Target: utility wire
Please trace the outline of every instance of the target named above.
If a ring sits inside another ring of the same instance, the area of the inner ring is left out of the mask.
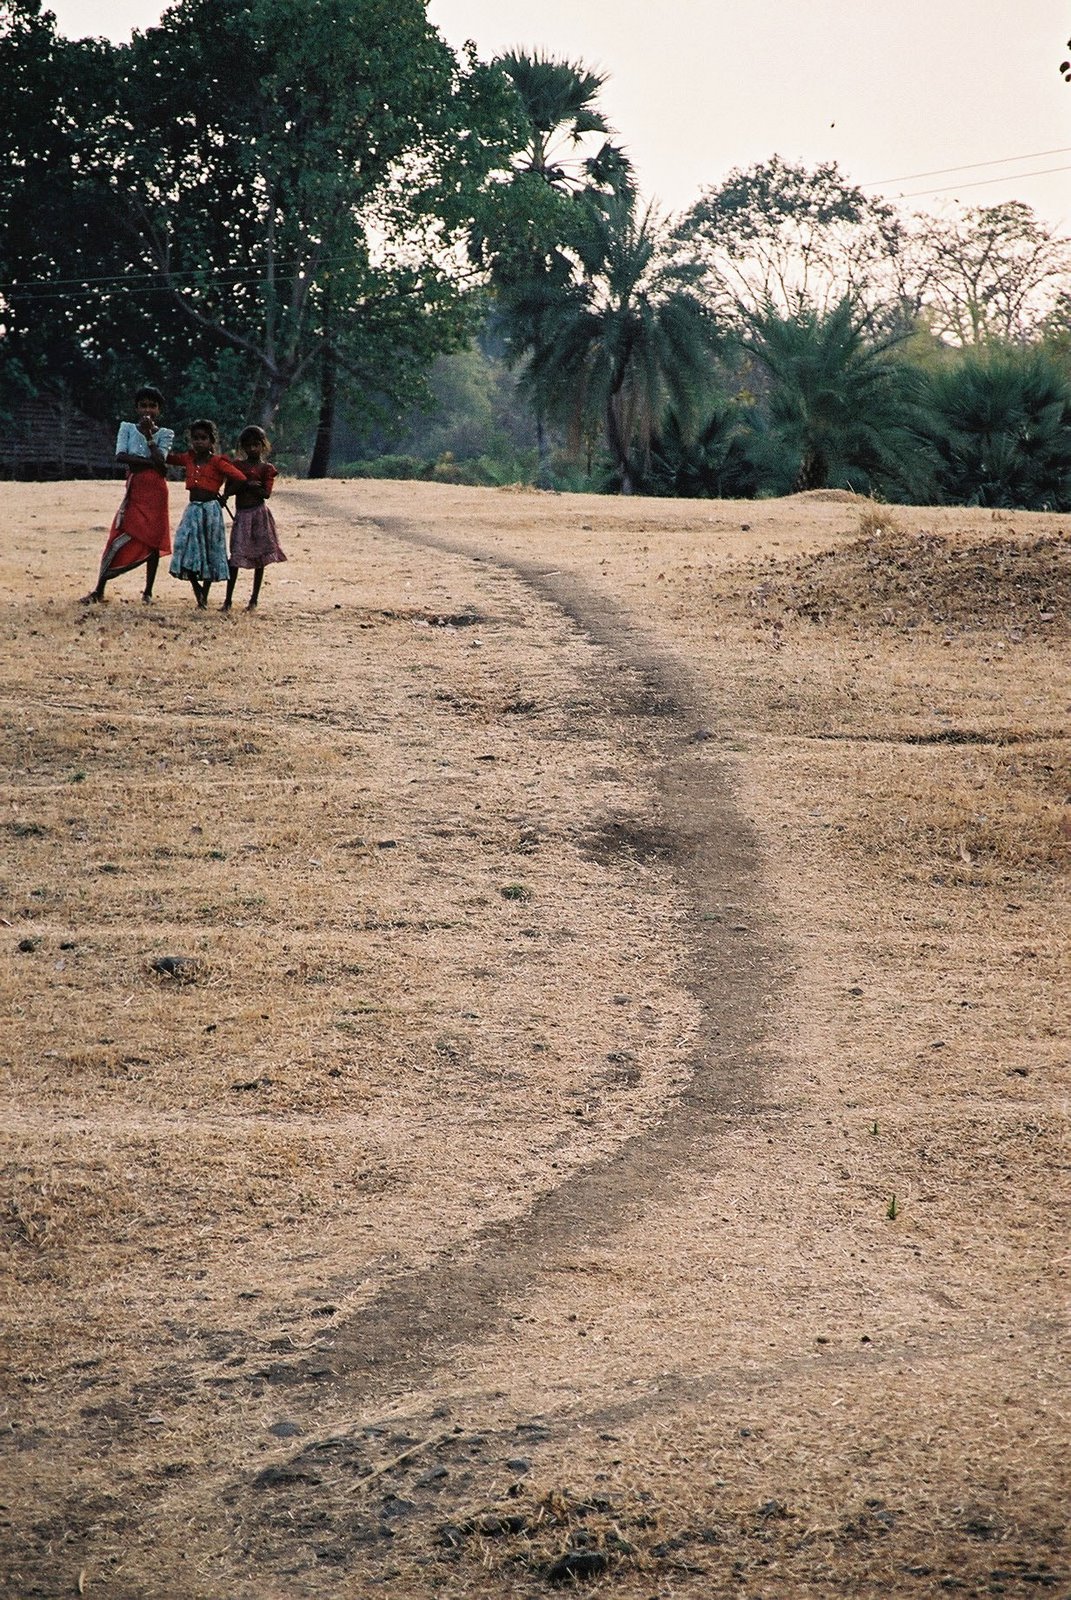
[[[947,185],[936,188],[902,194],[899,198],[906,199],[948,192],[953,188],[957,190],[983,186],[1001,182],[1010,181],[1071,171],[1071,164],[1047,169],[1036,169],[1031,172],[1012,174],[981,180],[973,180],[960,184]]]
[[[92,285],[110,286],[119,289],[136,286],[141,279],[150,280],[150,286],[168,289],[174,284],[189,282],[196,284],[199,279],[211,277],[231,277],[239,281],[264,278],[267,268],[263,266],[252,268],[207,267],[190,269],[186,272],[166,274],[167,282],[162,269],[93,276],[77,276],[64,279],[48,279],[36,281],[55,289],[70,285],[82,288]],[[291,281],[306,270],[297,259],[275,263],[276,281]],[[327,259],[318,264],[321,269],[340,265],[356,264],[352,256]],[[35,287],[35,279],[20,283],[0,283],[0,291],[25,289]],[[292,266],[298,267],[298,272],[288,276],[279,269]]]
[[[1018,156],[999,158],[940,169],[935,169],[861,184],[860,188],[875,188],[893,184],[976,169],[984,167],[1046,157],[1071,152],[1071,146],[1039,152],[1024,153]],[[1000,181],[995,179],[979,181]]]
[[[36,285],[32,283],[7,287],[0,286],[0,298],[10,298],[21,291],[32,291],[32,304],[50,300],[82,300],[90,293],[123,293],[126,297],[152,295],[169,292],[168,287],[161,284],[146,284],[127,287],[121,281],[102,285],[90,282],[83,288],[38,292]],[[263,281],[255,275],[247,279],[234,281],[229,287],[238,287]],[[277,275],[275,282],[286,283],[293,281],[294,275]],[[181,290],[188,290],[191,285],[183,285]],[[39,280],[46,285],[49,280]]]

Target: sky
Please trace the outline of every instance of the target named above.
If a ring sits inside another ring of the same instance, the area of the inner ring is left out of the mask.
[[[918,208],[1025,201],[1048,223],[1071,233],[1071,86],[1059,77],[1071,29],[1071,0],[808,0],[551,0],[429,0],[428,16],[455,48],[471,37],[484,60],[514,46],[568,58],[608,75],[600,103],[636,166],[643,194],[669,213],[683,209],[730,172],[777,155],[809,165],[834,160],[849,179]],[[120,42],[159,19],[159,0],[47,0],[67,36],[104,35]]]

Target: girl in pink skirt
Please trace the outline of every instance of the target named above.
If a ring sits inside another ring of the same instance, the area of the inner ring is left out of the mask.
[[[262,428],[251,426],[243,430],[237,442],[242,453],[233,462],[245,475],[245,484],[227,485],[235,489],[236,507],[231,534],[228,587],[222,609],[230,611],[239,569],[253,569],[253,584],[248,610],[257,608],[265,565],[287,560],[279,543],[274,518],[266,503],[277,475],[276,470],[266,459],[270,452],[270,442]]]

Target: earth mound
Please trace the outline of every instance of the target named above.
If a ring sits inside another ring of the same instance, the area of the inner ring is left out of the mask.
[[[1065,636],[1071,626],[1071,534],[1055,533],[1024,540],[1009,533],[981,541],[975,536],[904,530],[890,521],[871,528],[847,545],[822,551],[801,561],[768,563],[762,570],[762,589],[780,600],[788,612],[815,622],[902,629],[925,627],[1005,631],[1016,638]]]

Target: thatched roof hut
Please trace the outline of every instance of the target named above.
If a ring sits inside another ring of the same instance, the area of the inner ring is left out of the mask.
[[[114,432],[111,427],[88,417],[61,395],[39,395],[18,403],[6,413],[0,413],[0,477],[28,480],[55,480],[71,478],[114,477],[119,471],[114,456]]]

